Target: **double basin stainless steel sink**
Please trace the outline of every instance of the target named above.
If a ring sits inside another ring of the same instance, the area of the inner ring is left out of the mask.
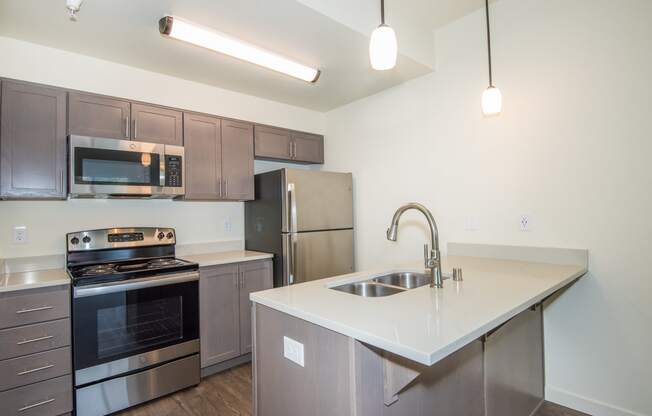
[[[331,288],[334,290],[365,297],[382,297],[392,295],[423,286],[428,285],[433,281],[430,274],[410,272],[398,272],[374,278],[364,281],[345,284]]]

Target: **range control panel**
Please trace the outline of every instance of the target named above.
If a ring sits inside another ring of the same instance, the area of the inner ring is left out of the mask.
[[[127,248],[164,245],[174,245],[176,241],[175,229],[170,228],[140,227],[134,228],[115,228],[84,231],[66,234],[68,252],[95,250],[102,250],[118,248]]]
[[[133,232],[131,233],[109,234],[108,237],[108,242],[112,243],[123,242],[144,241],[144,236],[142,232]]]
[[[165,155],[165,187],[182,187],[183,185],[182,170],[183,172],[183,160],[182,156],[170,155]]]

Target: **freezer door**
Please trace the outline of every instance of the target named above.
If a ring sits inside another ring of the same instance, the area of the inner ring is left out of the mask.
[[[300,283],[354,272],[354,266],[353,229],[343,230],[287,234],[283,234],[283,285]]]
[[[315,231],[353,228],[352,174],[348,173],[339,173],[312,171],[297,169],[285,169],[283,177],[282,204],[283,209],[282,232],[292,232]]]

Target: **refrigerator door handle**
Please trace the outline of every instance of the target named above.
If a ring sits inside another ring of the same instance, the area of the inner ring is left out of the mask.
[[[288,195],[289,209],[288,216],[289,214],[288,222],[289,232],[297,232],[297,211],[296,202],[295,183],[288,183]]]
[[[295,280],[296,273],[297,241],[297,237],[294,233],[290,237],[290,250],[291,254],[290,261],[290,268],[289,285],[294,284]]]
[[[285,262],[284,273],[286,273],[285,285],[291,285],[295,283],[296,277],[296,255],[297,239],[296,234],[286,234],[283,245],[284,245],[285,258],[286,264]]]

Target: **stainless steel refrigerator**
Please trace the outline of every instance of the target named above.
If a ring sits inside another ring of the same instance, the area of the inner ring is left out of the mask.
[[[354,270],[354,246],[352,179],[351,173],[338,173],[291,169],[283,169],[255,175],[255,200],[245,202],[245,249],[274,253],[274,285],[278,287],[349,273]]]

